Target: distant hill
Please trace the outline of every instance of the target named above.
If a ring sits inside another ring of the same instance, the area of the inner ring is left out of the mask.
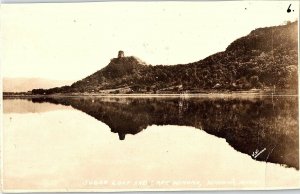
[[[260,89],[265,88],[288,89],[297,90],[298,49],[298,21],[292,23],[290,22],[285,25],[255,29],[248,35],[238,39],[231,43],[224,52],[217,53],[199,61],[187,64],[169,65],[149,65],[134,56],[125,57],[122,55],[112,59],[110,63],[104,68],[87,77],[68,86],[53,88],[48,90],[38,89],[31,91],[35,94],[72,93],[110,92],[110,93],[153,92],[163,92],[165,91],[174,92],[215,90],[248,90],[253,88]],[[190,48],[186,48],[187,53]]]
[[[3,91],[6,92],[25,92],[30,91],[35,88],[42,88],[47,89],[71,84],[74,81],[56,80],[47,79],[37,78],[10,78],[4,77],[3,80]]]

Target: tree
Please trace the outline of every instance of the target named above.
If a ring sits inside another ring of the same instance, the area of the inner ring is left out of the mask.
[[[261,86],[260,82],[259,81],[259,77],[257,76],[252,76],[250,79],[250,83],[252,87],[259,88],[259,86]]]

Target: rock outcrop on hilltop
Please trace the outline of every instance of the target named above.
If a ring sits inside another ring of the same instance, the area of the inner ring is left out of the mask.
[[[120,51],[117,58],[113,58],[106,67],[83,79],[74,83],[70,86],[59,87],[46,90],[42,89],[31,90],[33,94],[77,93],[88,93],[108,91],[115,93],[120,93],[145,92],[152,93],[165,91],[174,92],[181,92],[192,91],[196,92],[210,90],[230,90],[228,91],[270,88],[285,89],[297,91],[298,48],[298,21],[284,25],[271,27],[261,28],[254,30],[248,35],[238,39],[231,43],[224,52],[219,52],[204,59],[193,63],[173,65],[149,65],[136,57],[132,56],[126,57],[123,51]]]

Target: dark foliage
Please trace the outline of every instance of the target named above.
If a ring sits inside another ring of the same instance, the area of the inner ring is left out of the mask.
[[[232,147],[241,152],[250,155],[257,149],[261,150],[266,148],[266,151],[258,157],[253,159],[282,164],[299,169],[299,147],[298,116],[298,97],[272,97],[244,99],[242,98],[225,99],[219,98],[214,99],[200,98],[115,98],[83,97],[58,97],[54,98],[44,97],[40,98],[32,98],[32,102],[48,102],[56,104],[60,104],[73,107],[84,112],[109,126],[112,132],[117,133],[122,141],[125,139],[127,134],[137,134],[151,125],[168,125],[191,126],[205,131],[210,134],[224,138]]]
[[[297,90],[298,48],[298,26],[297,21],[286,25],[256,29],[246,36],[238,39],[229,45],[225,51],[217,53],[197,62],[186,64],[172,65],[155,65],[157,66],[148,65],[135,57],[130,57],[114,58],[106,67],[87,77],[68,86],[46,90],[40,89],[36,89],[31,92],[34,94],[43,94],[66,93],[100,92],[109,89],[121,89],[117,92],[126,93],[120,88],[131,88],[131,92],[143,92],[170,91],[174,92],[191,91],[203,91],[211,89],[238,90],[248,90],[254,88],[261,89],[265,88],[288,89]]]

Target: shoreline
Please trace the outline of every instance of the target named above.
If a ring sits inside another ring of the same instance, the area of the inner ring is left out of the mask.
[[[174,94],[169,93],[152,94],[143,93],[121,94],[105,94],[101,93],[87,94],[62,94],[40,95],[25,95],[19,94],[11,95],[3,94],[3,99],[18,98],[51,98],[74,97],[96,97],[119,98],[171,98],[202,98],[200,97],[210,98],[208,97],[214,98],[221,97],[219,98],[234,97],[252,97],[250,98],[257,97],[263,97],[272,96],[276,97],[281,96],[294,96],[294,97],[298,96],[298,94],[290,93],[273,93],[262,91],[258,92],[246,91],[236,91],[234,92],[222,92],[200,93],[172,93]]]

